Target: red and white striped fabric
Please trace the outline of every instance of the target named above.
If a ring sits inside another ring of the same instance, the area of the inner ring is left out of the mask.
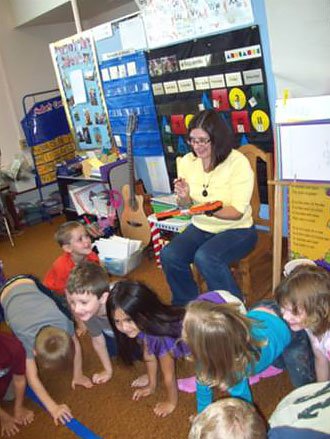
[[[150,226],[151,230],[151,236],[156,263],[158,268],[161,268],[160,256],[160,252],[162,248],[162,243],[160,239],[160,232],[158,228],[156,226],[154,222],[149,221]]]

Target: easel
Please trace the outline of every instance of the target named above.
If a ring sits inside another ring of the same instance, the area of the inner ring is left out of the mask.
[[[279,283],[281,279],[281,270],[282,248],[282,238],[283,216],[283,188],[288,187],[297,186],[295,187],[310,186],[326,187],[330,186],[330,181],[329,183],[311,182],[313,181],[303,182],[299,182],[287,180],[275,180],[271,181],[268,181],[268,184],[275,186],[274,216],[274,224],[273,247],[273,268],[272,285],[273,291]]]
[[[279,130],[281,124],[289,124],[295,122],[304,122],[308,123],[312,121],[328,120],[330,117],[329,110],[330,106],[330,96],[324,96],[288,99],[286,94],[283,99],[276,100],[276,119],[277,129]],[[320,182],[302,178],[301,181],[280,179],[278,167],[275,169],[275,181],[268,181],[268,184],[275,185],[274,204],[274,224],[273,247],[273,265],[272,286],[274,290],[281,280],[282,239],[283,215],[283,188],[295,186],[311,186],[326,187],[330,186],[330,182]],[[314,179],[317,180],[317,175]],[[278,150],[279,158],[280,154]]]

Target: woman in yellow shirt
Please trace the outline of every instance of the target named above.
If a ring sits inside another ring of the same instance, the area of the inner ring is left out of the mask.
[[[199,113],[191,120],[188,131],[188,141],[193,151],[176,161],[178,177],[173,183],[179,206],[186,206],[219,200],[223,202],[223,208],[212,215],[197,215],[192,218],[192,224],[182,233],[176,236],[161,252],[161,262],[172,292],[172,304],[183,305],[198,296],[198,288],[191,271],[190,264],[194,263],[206,282],[209,291],[224,289],[242,299],[242,295],[231,273],[229,264],[246,256],[254,247],[257,239],[257,234],[253,224],[250,202],[254,183],[254,173],[246,157],[234,148],[235,144],[234,136],[225,123],[214,110],[206,110]]]

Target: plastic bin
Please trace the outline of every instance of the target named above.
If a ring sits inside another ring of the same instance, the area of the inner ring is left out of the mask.
[[[130,255],[130,257],[125,259],[107,258],[103,261],[105,267],[109,273],[118,276],[124,276],[133,270],[138,267],[142,259],[143,249],[140,249]]]

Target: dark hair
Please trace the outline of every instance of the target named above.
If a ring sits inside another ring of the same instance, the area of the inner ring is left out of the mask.
[[[136,357],[136,353],[138,346],[136,339],[131,339],[117,329],[114,320],[114,313],[116,309],[122,309],[134,322],[140,330],[149,335],[162,336],[169,336],[178,339],[181,335],[181,325],[185,312],[184,308],[175,307],[170,305],[164,304],[159,298],[149,287],[142,283],[128,280],[124,280],[116,283],[112,289],[106,305],[108,318],[112,325],[117,341],[119,355],[126,364],[132,364]]]
[[[195,115],[191,121],[188,128],[188,136],[190,136],[191,131],[194,129],[202,129],[207,132],[210,138],[212,147],[211,168],[210,170],[212,170],[226,159],[236,144],[234,134],[225,122],[215,110],[204,110]],[[195,155],[193,148],[192,150],[193,154]]]
[[[110,290],[109,280],[109,276],[105,269],[96,263],[88,261],[83,261],[73,268],[69,276],[66,287],[68,294],[82,294],[86,293],[96,295],[100,299],[102,295]]]

